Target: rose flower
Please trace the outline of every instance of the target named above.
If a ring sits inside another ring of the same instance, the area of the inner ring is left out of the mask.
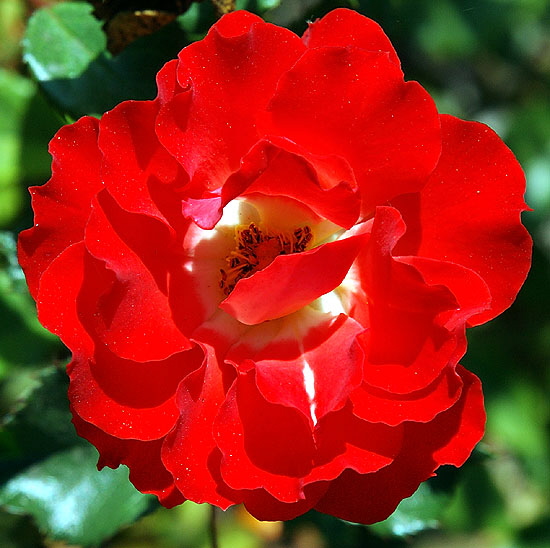
[[[439,114],[429,94],[416,82],[405,82],[396,53],[379,25],[355,12],[340,9],[311,24],[302,38],[242,10],[217,21],[205,38],[185,48],[158,73],[156,100],[124,102],[98,120],[89,116],[61,129],[51,142],[53,176],[45,186],[31,188],[36,224],[20,236],[19,256],[42,323],[59,336],[72,352],[69,396],[76,430],[98,448],[101,466],[128,465],[131,480],[140,491],[155,494],[167,508],[188,499],[225,508],[241,502],[259,520],[290,519],[313,508],[353,522],[371,523],[385,518],[442,465],[462,465],[483,434],[485,419],[480,381],[458,363],[466,349],[465,329],[491,320],[511,304],[529,269],[531,241],[519,218],[523,210],[524,174],[511,152],[487,126]]]

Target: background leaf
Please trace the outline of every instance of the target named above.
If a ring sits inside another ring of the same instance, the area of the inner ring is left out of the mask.
[[[183,29],[175,22],[168,25],[153,35],[140,38],[115,57],[106,51],[106,39],[99,22],[92,14],[92,5],[82,2],[58,3],[36,11],[29,21],[23,43],[24,58],[33,74],[50,98],[62,112],[75,118],[88,114],[99,115],[112,108],[121,101],[131,99],[145,100],[154,98],[156,93],[155,76],[164,63],[175,56],[188,42]]]
[[[151,498],[136,491],[128,481],[128,472],[126,468],[120,468],[116,470],[104,469],[98,473],[96,465],[98,455],[96,450],[90,446],[72,448],[56,454],[33,466],[11,479],[0,491],[0,503],[13,513],[32,514],[41,531],[53,538],[62,539],[69,543],[85,546],[96,546],[124,526],[132,522],[147,510]]]
[[[436,529],[439,525],[441,515],[445,506],[448,502],[450,498],[450,493],[442,490],[436,490],[433,486],[434,482],[424,482],[413,495],[400,503],[396,510],[389,518],[382,522],[369,526],[374,532],[383,536],[388,536],[407,537],[428,530]]]

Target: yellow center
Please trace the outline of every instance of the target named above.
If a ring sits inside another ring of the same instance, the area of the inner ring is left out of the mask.
[[[239,280],[250,276],[255,272],[266,267],[279,255],[297,253],[305,250],[313,237],[309,226],[299,227],[290,233],[276,232],[274,233],[261,229],[252,222],[248,226],[240,225],[235,228],[236,248],[226,257],[227,269],[220,269],[221,279],[219,284],[225,295],[229,295]]]

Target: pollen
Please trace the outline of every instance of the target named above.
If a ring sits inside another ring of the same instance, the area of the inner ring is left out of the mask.
[[[313,238],[312,232],[309,226],[299,227],[291,232],[272,232],[259,228],[255,223],[251,223],[247,226],[238,226],[235,230],[235,237],[236,247],[225,259],[227,267],[220,270],[221,277],[219,285],[226,296],[230,294],[239,280],[250,276],[257,271],[266,267],[279,255],[297,253],[305,251]]]

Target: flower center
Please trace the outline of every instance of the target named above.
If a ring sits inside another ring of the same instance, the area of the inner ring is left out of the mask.
[[[221,278],[219,285],[226,296],[230,294],[239,280],[250,276],[255,272],[266,267],[279,255],[303,252],[311,241],[313,236],[310,226],[298,227],[292,232],[271,232],[265,229],[261,229],[253,222],[248,225],[240,225],[235,228],[235,234],[236,248],[225,258],[227,269],[220,269]]]

